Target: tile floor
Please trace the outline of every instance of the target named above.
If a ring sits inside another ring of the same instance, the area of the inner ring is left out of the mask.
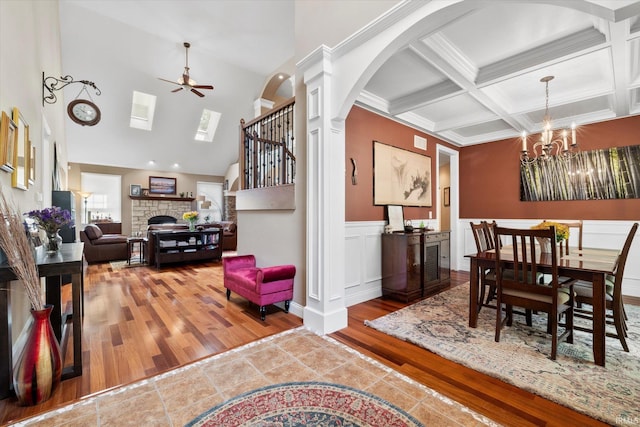
[[[321,337],[301,327],[290,331],[284,332],[160,375],[109,391],[100,393],[53,411],[13,424],[17,426],[152,426],[181,426],[218,404],[236,395],[272,384],[297,381],[321,381],[347,385],[376,395],[401,408],[426,425],[433,426],[461,426],[497,425],[488,419],[328,337]]]

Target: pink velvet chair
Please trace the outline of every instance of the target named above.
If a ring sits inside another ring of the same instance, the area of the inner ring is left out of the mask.
[[[228,301],[232,290],[260,307],[261,320],[265,320],[266,312],[266,305],[284,301],[285,305],[285,312],[288,313],[290,302],[293,296],[293,286],[296,269],[294,265],[284,265],[268,267],[256,267],[255,257],[251,255],[242,255],[223,258],[224,285],[227,289],[226,293]]]

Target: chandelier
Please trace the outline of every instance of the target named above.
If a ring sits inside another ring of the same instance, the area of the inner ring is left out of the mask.
[[[520,157],[522,164],[532,163],[538,160],[547,160],[556,157],[562,159],[568,159],[574,157],[578,151],[578,146],[576,138],[576,132],[575,125],[573,122],[570,131],[570,143],[569,140],[569,129],[563,129],[554,135],[551,125],[551,118],[549,112],[549,82],[554,79],[554,76],[545,76],[539,80],[545,84],[546,96],[545,115],[543,119],[543,128],[540,135],[540,141],[534,142],[529,155],[529,150],[527,144],[527,135],[525,130],[522,134],[522,149]]]

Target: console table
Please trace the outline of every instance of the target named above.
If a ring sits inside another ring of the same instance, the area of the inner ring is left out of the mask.
[[[441,232],[421,232],[382,234],[382,296],[408,302],[429,295],[448,284],[450,280],[450,262],[449,231]]]
[[[63,367],[62,380],[82,375],[82,305],[84,266],[83,243],[78,243],[63,243],[60,252],[51,256],[46,253],[43,246],[36,247],[36,261],[40,277],[46,277],[46,303],[54,306],[50,319],[55,334],[60,343],[63,361],[65,360],[66,348],[67,325],[71,318],[73,333],[73,365]],[[0,295],[0,337],[4,337],[0,342],[0,398],[5,398],[9,396],[12,384],[12,352],[11,319],[10,313],[11,307],[10,293],[2,291]],[[62,275],[71,275],[72,313],[62,313],[61,302]],[[6,263],[0,264],[0,288],[8,290],[9,282],[17,279],[10,266]]]
[[[155,260],[156,268],[160,268],[161,264],[168,263],[210,259],[215,259],[220,260],[222,257],[222,229],[218,228],[209,228],[195,231],[181,230],[163,230],[151,231],[154,237],[155,251]]]

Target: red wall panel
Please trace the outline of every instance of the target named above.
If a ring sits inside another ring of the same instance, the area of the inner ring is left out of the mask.
[[[435,207],[437,190],[434,186],[436,182],[435,158],[437,142],[452,148],[452,146],[434,137],[354,105],[346,120],[345,138],[345,221],[377,221],[385,219],[385,206],[373,206],[373,140],[431,157],[432,207],[428,208],[412,207],[403,207],[405,219],[429,218],[429,211],[433,211],[433,217],[436,217]],[[427,151],[414,148],[414,134],[427,139]],[[352,185],[351,175],[352,171],[351,158],[355,159],[358,168],[357,185]]]
[[[512,218],[544,219],[623,220],[640,220],[640,199],[625,199],[588,201],[584,200],[567,201],[529,202],[520,201],[520,188],[519,151],[522,143],[518,138],[465,147],[460,150],[460,218],[469,218],[505,219]],[[640,144],[640,116],[625,118],[579,127],[578,142],[580,150],[590,150]],[[535,135],[528,140],[534,140]]]
[[[432,184],[436,182],[435,160],[437,143],[442,144],[460,151],[460,218],[507,219],[511,218],[609,220],[640,220],[640,199],[579,201],[520,202],[519,158],[521,143],[517,138],[459,148],[453,146],[439,139],[359,107],[354,106],[347,118],[345,132],[346,141],[345,146],[346,161],[345,170],[345,221],[376,221],[385,219],[384,206],[373,206],[373,140],[430,156],[432,164]],[[577,132],[580,150],[588,150],[640,144],[640,115],[580,127]],[[427,218],[431,210],[435,219],[435,198],[437,189],[432,187],[432,208],[404,207],[404,214],[406,219]],[[414,134],[428,139],[426,153],[413,147]],[[357,186],[351,183],[351,158],[355,158],[358,168]],[[535,134],[528,139],[533,141]]]

